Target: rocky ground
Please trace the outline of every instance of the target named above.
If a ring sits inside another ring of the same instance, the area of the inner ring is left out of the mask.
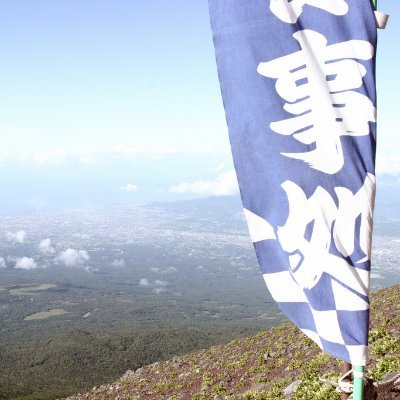
[[[174,400],[206,400],[210,399],[249,400],[278,400],[290,397],[294,400],[334,400],[339,398],[333,387],[320,383],[319,376],[331,380],[337,380],[342,363],[323,353],[292,324],[286,324],[253,336],[232,341],[225,345],[216,346],[166,361],[152,364],[134,371],[127,371],[124,376],[113,384],[96,387],[89,393],[71,396],[66,400],[155,400],[159,399]],[[371,360],[367,368],[367,375],[378,381],[385,380],[392,373],[400,372],[400,285],[376,292],[372,296],[372,306],[370,336]],[[400,390],[394,390],[384,395],[380,395],[379,400],[400,400]]]

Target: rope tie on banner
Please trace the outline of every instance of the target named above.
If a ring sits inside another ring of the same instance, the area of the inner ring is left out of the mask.
[[[390,392],[393,389],[400,389],[400,372],[393,377],[386,381],[382,382],[376,382],[369,378],[364,378],[365,386],[365,400],[374,400],[379,399],[378,395]],[[343,393],[350,394],[349,400],[353,399],[353,381],[348,379],[361,373],[351,370],[345,374],[338,379],[338,382],[335,382],[321,378],[319,378],[322,383],[330,385],[335,386],[338,393]]]
[[[389,18],[389,15],[385,13],[381,12],[377,10],[378,2],[378,0],[372,0],[372,3],[374,11],[376,23],[378,29],[385,29],[386,26]]]
[[[340,393],[344,393],[351,394],[353,391],[353,384],[352,380],[350,380],[352,373],[353,375],[353,370],[351,369],[350,371],[346,372],[343,376],[339,377],[338,382],[335,382],[321,378],[319,378],[322,383],[334,386],[336,387],[336,391]]]
[[[378,29],[385,29],[389,18],[389,15],[385,13],[384,13],[377,10],[375,11],[374,11],[376,23]]]

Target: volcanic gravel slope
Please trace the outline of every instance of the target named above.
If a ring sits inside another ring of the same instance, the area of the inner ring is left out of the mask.
[[[332,400],[340,398],[333,387],[321,383],[318,378],[322,376],[331,380],[337,380],[341,366],[341,362],[323,353],[291,323],[252,336],[238,339],[226,344],[212,347],[166,361],[154,363],[134,371],[128,371],[115,383],[94,388],[90,393],[69,396],[67,400],[126,400],[165,399],[169,400],[190,399],[271,400],[285,399],[284,390],[291,392],[291,400]],[[379,382],[395,373],[400,372],[400,284],[390,288],[382,289],[372,294],[372,305],[370,333],[371,360],[367,368],[367,374]],[[395,390],[378,398],[387,400],[400,399],[400,390]],[[290,385],[296,389],[287,389]]]

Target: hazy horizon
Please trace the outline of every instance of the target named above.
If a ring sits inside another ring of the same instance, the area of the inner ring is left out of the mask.
[[[32,211],[92,204],[117,204],[186,199],[202,196],[231,194],[237,191],[218,79],[208,13],[207,1],[189,3],[182,0],[151,2],[132,2],[128,0],[42,1],[33,7],[28,0],[16,2],[6,1],[0,4],[0,35],[3,45],[0,72],[4,79],[0,99],[0,212]],[[391,181],[400,176],[400,149],[398,145],[397,97],[400,88],[400,59],[393,57],[400,32],[400,7],[394,2],[381,3],[381,10],[391,14],[386,30],[380,31],[377,60],[378,126],[377,172],[392,175]]]

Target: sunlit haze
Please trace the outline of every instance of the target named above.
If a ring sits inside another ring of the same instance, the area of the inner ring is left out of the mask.
[[[24,0],[18,2],[8,1],[0,3],[0,31],[2,47],[0,110],[0,183],[3,189],[0,201],[1,212],[26,211],[91,204],[108,204],[187,199],[210,195],[233,194],[237,190],[230,153],[227,131],[217,76],[206,1],[143,1],[69,0],[32,2]],[[378,172],[396,175],[400,172],[400,151],[398,142],[397,97],[400,87],[399,81],[400,59],[393,54],[398,46],[400,7],[395,1],[381,1],[381,9],[391,15],[387,29],[380,32],[378,54],[379,128],[378,159]]]

